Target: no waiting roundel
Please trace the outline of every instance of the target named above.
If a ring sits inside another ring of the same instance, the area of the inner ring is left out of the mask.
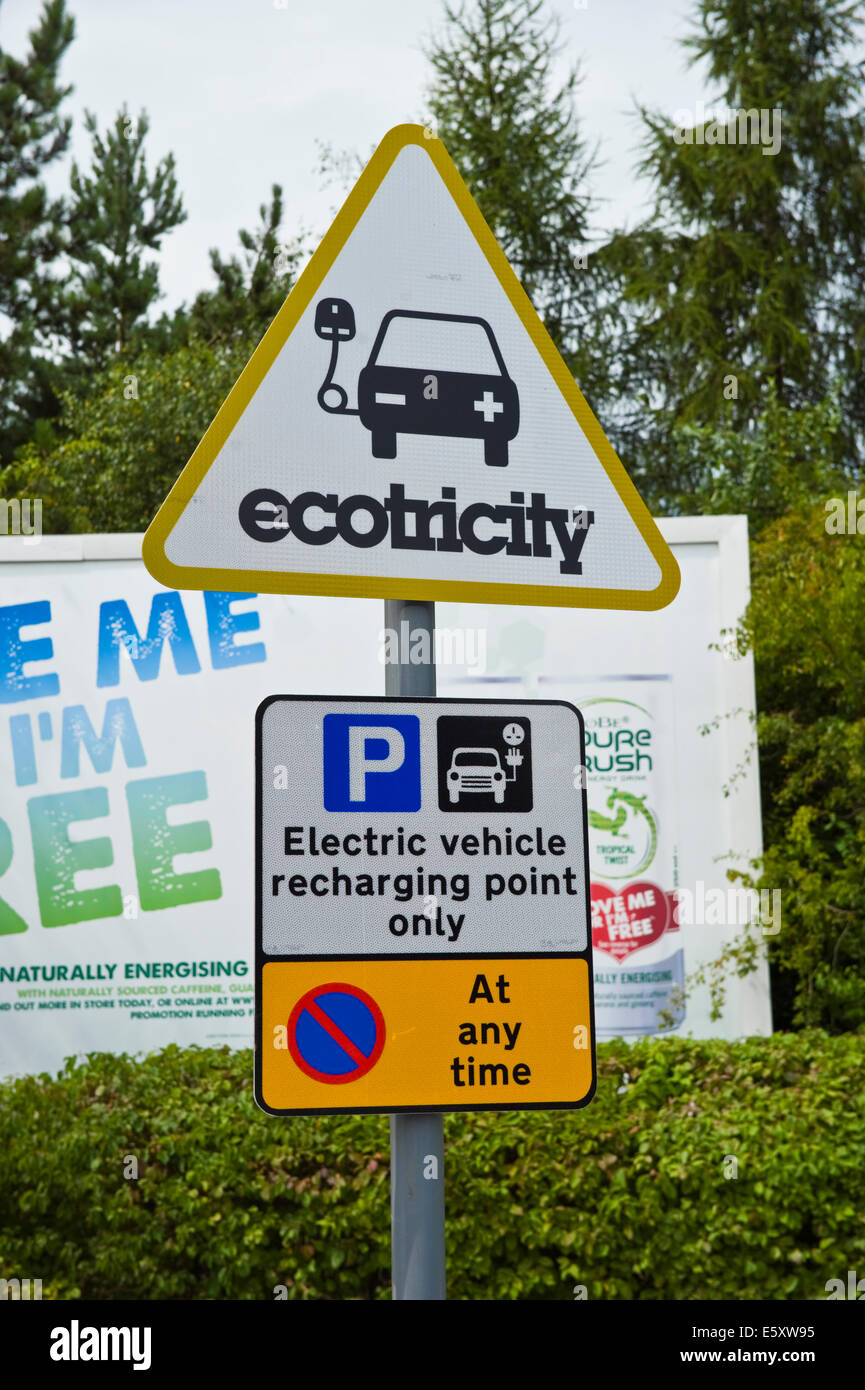
[[[326,1084],[341,1084],[355,1081],[366,1075],[378,1061],[385,1044],[385,1022],[379,1006],[371,996],[357,986],[341,983],[328,983],[315,986],[303,994],[294,1007],[288,1021],[288,1049],[295,1063],[308,1077]]]

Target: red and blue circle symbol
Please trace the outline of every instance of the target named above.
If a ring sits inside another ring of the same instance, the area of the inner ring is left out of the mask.
[[[288,1022],[288,1046],[293,1060],[305,1074],[315,1080],[329,1084],[338,1084],[355,1081],[367,1074],[379,1059],[385,1044],[385,1022],[379,1006],[371,996],[357,986],[341,983],[329,983],[316,986],[305,993],[294,1006]]]

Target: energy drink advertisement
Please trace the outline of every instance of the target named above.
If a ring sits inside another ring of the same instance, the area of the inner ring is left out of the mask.
[[[684,954],[676,912],[678,873],[675,742],[673,682],[669,676],[651,676],[618,681],[580,682],[578,700],[586,726],[586,776],[589,813],[589,844],[595,996],[598,1037],[667,1032],[669,1025],[658,1013],[669,1009],[678,1029],[686,1019],[678,996],[685,974]]]

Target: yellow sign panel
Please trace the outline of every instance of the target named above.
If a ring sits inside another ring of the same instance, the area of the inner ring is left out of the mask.
[[[172,588],[292,593],[651,610],[672,602],[680,584],[679,567],[441,142],[420,126],[402,125],[388,132],[143,538],[143,559],[153,577]]]
[[[256,1045],[256,1100],[273,1114],[345,1111],[354,1113],[420,1110],[576,1108],[590,1101],[595,1085],[589,966],[583,958],[491,958],[263,963]]]

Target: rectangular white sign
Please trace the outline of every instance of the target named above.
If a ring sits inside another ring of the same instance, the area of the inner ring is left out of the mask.
[[[468,701],[273,697],[257,713],[259,907],[262,947],[267,955],[299,958],[583,953],[588,949],[588,896],[582,718],[568,702]]]

